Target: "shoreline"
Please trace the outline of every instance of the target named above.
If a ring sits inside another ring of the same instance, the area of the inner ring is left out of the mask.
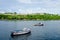
[[[16,15],[18,14],[9,14],[11,15],[7,14],[0,14],[0,20],[60,20],[60,15],[55,14],[51,14],[45,13],[43,14],[31,14],[23,15],[25,14],[21,15],[23,14]]]

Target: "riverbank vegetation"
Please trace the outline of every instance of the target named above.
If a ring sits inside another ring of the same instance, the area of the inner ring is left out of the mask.
[[[0,13],[0,20],[60,20],[60,15],[56,14],[43,13],[36,13],[32,14],[34,13],[30,14],[17,14],[16,12],[12,13],[9,12],[5,13]]]

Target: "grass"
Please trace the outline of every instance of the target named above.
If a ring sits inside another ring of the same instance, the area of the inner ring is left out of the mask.
[[[60,15],[56,14],[42,13],[44,14],[40,13],[30,14],[23,15],[25,14],[18,14],[15,12],[13,13],[2,13],[4,14],[0,13],[0,20],[60,20]]]

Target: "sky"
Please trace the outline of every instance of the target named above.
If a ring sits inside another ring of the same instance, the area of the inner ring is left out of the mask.
[[[60,14],[60,0],[0,0],[0,12],[11,12],[24,13],[24,14],[29,13],[49,13]]]

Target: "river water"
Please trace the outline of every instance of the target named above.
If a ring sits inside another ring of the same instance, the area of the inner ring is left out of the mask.
[[[53,21],[54,20],[50,21],[25,21],[15,20],[17,21],[10,20],[12,21],[6,20],[0,20],[0,40],[60,40],[60,21],[59,20]],[[24,28],[30,28],[31,30],[31,34],[23,35],[19,36],[11,37],[11,31],[16,30],[20,30]],[[36,24],[40,23],[40,22],[44,24],[44,26],[34,26],[34,24]]]

